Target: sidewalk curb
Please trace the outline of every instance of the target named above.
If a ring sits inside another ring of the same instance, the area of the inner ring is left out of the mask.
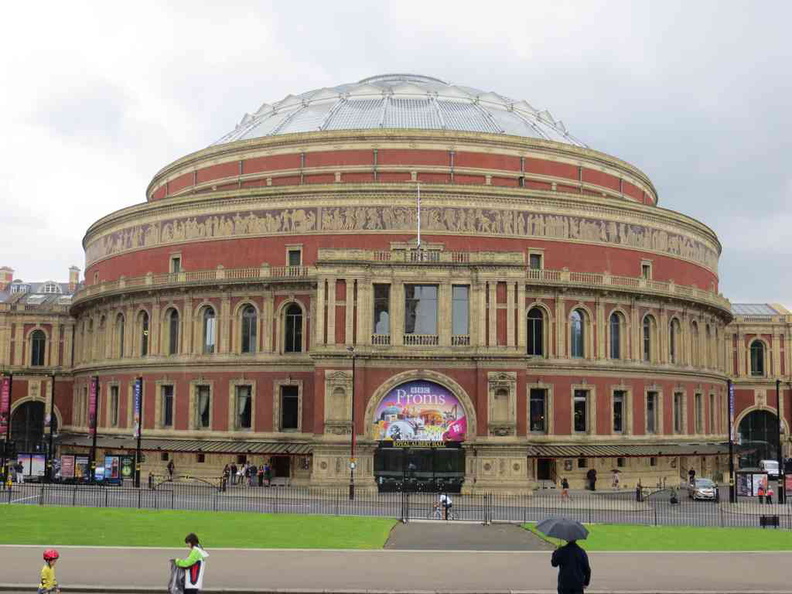
[[[310,589],[306,588],[280,589],[215,588],[202,590],[202,594],[555,594],[557,590],[493,590],[489,591],[477,590],[377,590],[355,589]],[[62,587],[62,591],[66,594],[103,594],[109,591],[120,594],[152,594],[164,592],[165,587],[119,587],[75,585],[70,587]],[[715,590],[613,590],[587,589],[587,594],[715,594]],[[728,591],[718,590],[717,594],[781,594],[780,590],[736,590]],[[0,584],[0,592],[19,592],[32,591],[29,584]]]

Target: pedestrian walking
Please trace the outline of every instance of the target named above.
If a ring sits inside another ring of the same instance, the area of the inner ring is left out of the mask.
[[[590,565],[586,552],[573,540],[553,552],[551,559],[551,566],[559,568],[558,581],[558,594],[583,594],[585,588],[589,586],[591,575]]]
[[[589,489],[594,492],[596,489],[597,473],[596,469],[592,468],[587,472],[586,476],[589,483]]]
[[[40,574],[40,584],[38,590],[38,594],[60,593],[60,589],[55,576],[55,566],[59,558],[59,554],[57,550],[53,549],[48,549],[43,553],[43,557],[45,564],[42,568]]]
[[[618,490],[620,487],[620,471],[615,469],[612,472],[612,488]]]
[[[569,501],[571,498],[569,492],[569,485],[568,481],[566,477],[562,477],[561,482],[561,498],[562,502],[565,501]]]
[[[773,503],[772,499],[773,499],[774,492],[771,486],[769,484],[765,493],[765,503],[767,504],[771,504]]]
[[[255,487],[255,482],[257,474],[258,469],[257,468],[254,464],[251,464],[248,469],[249,486],[253,487],[254,485]]]
[[[206,559],[209,555],[199,543],[199,540],[196,534],[190,533],[185,538],[185,543],[189,545],[190,553],[185,559],[178,559],[173,560],[176,566],[185,569],[185,581],[184,594],[199,594],[202,587],[206,566]]]
[[[271,468],[269,464],[270,463],[265,463],[264,468],[264,478],[266,486],[269,487],[271,486],[272,472]]]
[[[22,462],[18,460],[15,466],[16,474],[16,480],[17,484],[24,484],[24,466]]]
[[[173,478],[175,470],[175,465],[173,461],[174,460],[170,460],[166,466],[168,474],[168,480],[173,482]]]
[[[693,486],[695,486],[695,481],[696,473],[695,469],[691,468],[690,468],[688,472],[688,476],[689,484]]]
[[[230,470],[231,482],[232,485],[236,484],[237,480],[237,476],[238,468],[237,469],[236,463],[232,462],[230,466]]]
[[[763,504],[765,499],[765,490],[764,486],[760,483],[757,490],[757,494],[759,501],[760,504]]]

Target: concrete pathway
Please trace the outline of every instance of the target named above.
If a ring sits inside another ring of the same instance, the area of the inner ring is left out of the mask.
[[[510,591],[555,592],[556,574],[549,564],[550,551],[505,552],[483,551],[398,551],[240,550],[218,549],[210,552],[205,585],[207,590],[272,589],[338,591],[343,590],[477,592]],[[624,592],[643,593],[674,592],[723,593],[790,592],[790,580],[785,569],[792,561],[791,553],[592,553],[593,583],[587,594],[602,592]],[[167,578],[167,562],[170,557],[184,554],[184,549],[151,549],[58,547],[62,557],[57,569],[59,581],[65,585],[91,585],[107,592],[120,586],[164,589]],[[0,546],[0,583],[26,585],[19,590],[33,591],[41,565],[42,546]]]
[[[552,550],[553,546],[520,527],[515,525],[499,524],[485,526],[477,523],[427,521],[396,524],[385,546],[386,549],[403,550],[428,550],[451,551],[455,550],[472,551],[507,551]]]

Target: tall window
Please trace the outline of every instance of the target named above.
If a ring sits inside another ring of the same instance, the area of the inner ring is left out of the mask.
[[[381,335],[390,335],[390,284],[374,284],[373,288],[374,300],[374,316],[373,320],[374,334]]]
[[[647,392],[646,401],[646,430],[647,434],[655,434],[658,429],[658,393],[653,391]]]
[[[215,352],[216,344],[216,318],[214,309],[211,307],[207,307],[203,309],[202,349],[204,354],[210,354]]]
[[[288,249],[288,266],[293,267],[297,267],[302,265],[302,250],[298,248]]]
[[[120,409],[119,404],[119,386],[115,385],[110,386],[109,410],[110,418],[109,420],[112,427],[118,427],[119,423],[119,413]]]
[[[694,395],[695,419],[695,431],[699,434],[703,433],[704,416],[703,403],[703,395],[698,393]]]
[[[699,340],[698,325],[695,321],[691,323],[691,365],[695,366],[699,366]]]
[[[298,386],[281,386],[280,421],[280,426],[281,430],[295,430],[299,428],[299,390]]]
[[[405,334],[437,335],[437,301],[438,287],[434,285],[405,285]]]
[[[621,314],[614,312],[610,317],[610,358],[616,360],[621,359],[621,337],[622,323]]]
[[[285,339],[284,352],[289,353],[297,353],[302,352],[302,347],[303,321],[302,310],[296,303],[292,303],[285,309]]]
[[[252,389],[250,385],[238,385],[235,391],[235,429],[250,429],[252,424]]]
[[[626,391],[618,390],[613,392],[613,433],[620,433],[624,432],[626,412],[625,408],[626,404]]]
[[[763,343],[758,340],[754,340],[750,346],[750,360],[751,376],[765,376],[765,348]]]
[[[573,431],[583,433],[588,431],[588,391],[580,389],[574,390],[573,403]]]
[[[469,334],[469,286],[456,285],[452,287],[452,334],[455,336],[463,336]]]
[[[544,315],[541,308],[534,307],[529,310],[527,317],[528,321],[527,354],[535,356],[544,356]]]
[[[179,351],[179,315],[177,310],[171,309],[168,315],[168,355],[176,355]]]
[[[674,393],[673,400],[673,407],[674,429],[675,433],[684,433],[684,395],[681,393]]]
[[[643,360],[649,363],[652,359],[652,346],[654,330],[654,318],[650,315],[645,315],[643,322]]]
[[[242,353],[255,353],[257,349],[257,316],[256,309],[251,305],[246,305],[242,311],[242,322],[241,349]]]
[[[125,328],[125,319],[122,313],[117,315],[116,320],[116,330],[117,348],[117,352],[119,359],[124,357]]]
[[[585,356],[584,315],[579,309],[574,309],[570,317],[570,353],[573,358],[582,358]]]
[[[149,317],[147,311],[141,311],[139,315],[140,337],[140,356],[148,356],[149,334]]]
[[[529,253],[529,270],[539,270],[543,268],[543,258],[542,254],[538,253]]]
[[[529,417],[530,431],[536,433],[547,433],[547,428],[546,418],[547,412],[547,390],[539,388],[530,388],[530,404]]]
[[[196,407],[196,424],[197,428],[202,429],[210,428],[211,424],[211,389],[209,385],[197,385],[195,389],[196,391],[196,397],[195,401]]]
[[[174,387],[171,385],[163,385],[161,388],[161,421],[162,427],[173,427],[174,411]]]
[[[45,358],[46,336],[42,330],[36,329],[30,335],[31,350],[30,361],[31,366],[43,366],[45,363]]]
[[[678,358],[678,341],[680,333],[679,321],[676,319],[672,319],[669,325],[669,357],[672,364],[678,363],[677,356]]]

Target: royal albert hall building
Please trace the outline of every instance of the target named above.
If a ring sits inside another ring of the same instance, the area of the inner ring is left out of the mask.
[[[406,481],[426,486],[443,478],[445,488],[522,490],[565,475],[576,488],[592,468],[605,480],[618,467],[624,485],[678,478],[683,468],[696,468],[702,477],[723,470],[727,433],[725,325],[731,321],[730,305],[718,290],[719,241],[712,229],[688,216],[661,208],[653,182],[634,165],[585,146],[548,113],[497,94],[417,75],[387,75],[290,96],[244,117],[234,130],[215,143],[166,166],[151,180],[144,203],[106,215],[87,230],[85,285],[73,297],[74,337],[73,412],[62,428],[61,452],[86,451],[89,378],[100,377],[99,444],[101,454],[132,451],[133,380],[143,377],[143,472],[161,472],[171,459],[180,473],[217,476],[227,462],[269,462],[275,475],[294,485],[339,486],[349,483],[352,431],[355,435],[355,483],[360,488],[388,490]]]

